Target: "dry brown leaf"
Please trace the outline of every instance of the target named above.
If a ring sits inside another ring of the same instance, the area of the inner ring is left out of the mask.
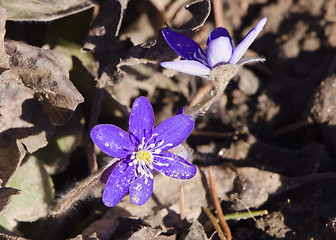
[[[10,64],[11,72],[20,78],[23,84],[34,91],[35,96],[41,101],[50,118],[53,125],[61,125],[68,121],[78,104],[84,101],[83,97],[77,90],[69,79],[69,73],[66,64],[61,56],[52,50],[47,50],[35,47],[22,43],[9,40],[5,42],[6,53],[10,56]]]
[[[185,29],[194,31],[202,27],[209,16],[211,11],[211,5],[210,0],[194,0],[194,1],[186,6],[186,8],[193,16],[193,18],[188,22],[182,26],[181,25],[181,29]]]
[[[21,80],[16,77],[18,76],[9,70],[2,73],[0,77],[0,145],[0,175],[5,184],[8,179],[14,172],[25,155],[24,145],[29,152],[33,152],[47,144],[47,138],[50,137],[54,130],[54,128],[50,122],[48,117],[40,103],[34,99],[34,91],[23,84]]]
[[[150,40],[144,43],[132,47],[131,42],[127,41],[120,42],[115,38],[118,33],[119,25],[122,20],[122,17],[120,17],[120,22],[116,22],[116,18],[108,18],[110,24],[113,23],[110,28],[112,31],[108,32],[105,30],[106,26],[99,21],[97,16],[97,24],[99,28],[95,27],[94,29],[101,29],[99,30],[93,31],[93,36],[89,36],[84,48],[85,49],[94,50],[96,54],[95,54],[100,66],[99,75],[105,72],[107,76],[113,79],[114,83],[120,82],[124,78],[125,74],[120,68],[123,66],[140,64],[141,63],[154,63],[171,60],[177,57],[176,53],[170,48],[164,39],[160,31],[156,33],[157,36],[155,40]],[[186,30],[182,31],[190,32],[202,26],[210,13],[210,4],[209,0],[196,0],[186,7],[193,15],[192,20],[183,26]],[[120,7],[117,3],[113,3],[116,5],[113,11],[117,11]],[[123,52],[128,52],[128,54],[124,56]],[[120,14],[115,15],[120,16]]]
[[[139,45],[134,46],[130,51],[128,59],[127,59],[118,66],[126,65],[130,65],[142,63],[167,61],[176,58],[177,55],[170,48],[162,36],[161,32],[158,32],[156,40],[152,40]],[[178,31],[189,32],[194,31],[202,26],[208,17],[210,13],[210,0],[197,0],[186,6],[187,10],[191,11],[193,18],[190,22],[183,26],[185,28]]]
[[[5,63],[9,59],[9,69],[1,73],[0,80],[0,175],[5,184],[20,164],[25,155],[25,148],[31,153],[47,145],[48,141],[54,130],[54,125],[60,125],[68,121],[78,104],[84,100],[80,94],[69,79],[69,73],[66,65],[63,59],[54,51],[42,49],[18,42],[9,40],[4,41],[1,37],[0,46],[4,45],[6,50],[5,54],[0,54],[0,62]],[[4,28],[5,18],[4,11],[1,11],[1,18],[0,23]],[[6,66],[1,69],[7,68]]]
[[[117,38],[123,18],[123,16],[127,6],[128,0],[107,0],[102,2],[99,7],[99,12],[92,25],[90,28],[89,33],[85,40],[83,47],[84,50],[92,52],[99,66],[97,76],[100,78],[103,85],[111,79],[115,80],[119,74],[115,72],[115,66],[119,63],[121,58],[125,58],[126,54],[133,45],[129,40],[121,41]]]
[[[94,5],[93,1],[89,0],[1,0],[0,5],[8,10],[8,19],[15,21],[50,21],[81,12],[93,7]]]
[[[111,44],[109,41],[113,39],[118,35],[122,21],[124,12],[125,12],[127,6],[128,0],[107,0],[101,2],[99,6],[99,12],[93,23],[90,28],[88,35],[85,40],[83,47],[84,50],[97,52],[104,51],[107,45]]]

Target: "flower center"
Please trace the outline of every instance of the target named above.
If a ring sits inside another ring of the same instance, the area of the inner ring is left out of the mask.
[[[140,150],[136,152],[136,158],[140,164],[140,162],[143,164],[149,164],[153,162],[153,156],[150,151],[144,150]]]
[[[153,179],[153,164],[155,164],[159,166],[168,166],[168,163],[162,163],[155,160],[154,157],[156,154],[160,154],[162,152],[161,148],[174,145],[172,143],[168,143],[164,145],[164,140],[157,142],[150,143],[153,137],[157,136],[159,134],[153,134],[150,139],[149,138],[146,142],[144,136],[142,139],[141,144],[138,145],[137,150],[133,152],[131,156],[130,155],[131,162],[129,162],[129,166],[134,166],[135,170],[135,176],[137,177],[138,175],[143,176],[145,176],[145,184],[147,184],[147,178],[149,178]]]

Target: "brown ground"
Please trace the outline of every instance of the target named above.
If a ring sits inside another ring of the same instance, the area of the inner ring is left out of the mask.
[[[267,24],[248,52],[248,56],[264,56],[267,62],[242,68],[239,75],[233,79],[221,98],[212,105],[208,112],[198,118],[195,130],[187,142],[194,152],[194,162],[199,168],[198,175],[190,181],[181,182],[157,175],[155,181],[153,197],[142,207],[132,206],[127,198],[112,210],[101,205],[100,194],[102,186],[91,194],[95,196],[55,218],[44,217],[39,220],[20,220],[10,233],[36,239],[124,239],[204,239],[215,231],[201,208],[206,207],[213,211],[213,205],[209,194],[207,169],[211,166],[224,214],[240,211],[269,210],[267,215],[257,216],[255,221],[251,218],[228,221],[234,240],[263,239],[336,239],[336,53],[336,0],[223,0],[224,22],[236,43],[264,16],[268,17]],[[77,109],[71,121],[62,127],[52,130],[61,134],[71,129],[81,136],[61,157],[43,155],[43,148],[35,155],[44,162],[44,166],[53,179],[57,198],[75,182],[90,175],[87,159],[86,135],[89,123],[113,123],[127,130],[127,114],[132,101],[139,95],[147,96],[153,104],[157,123],[173,115],[182,106],[188,105],[198,91],[209,82],[193,77],[163,69],[157,63],[164,60],[172,60],[176,57],[158,34],[165,21],[176,28],[181,29],[204,47],[208,35],[214,28],[214,16],[213,11],[202,26],[206,16],[206,0],[193,6],[194,21],[188,22],[192,15],[182,8],[188,1],[152,0],[130,1],[127,6],[119,34],[115,37],[117,23],[121,22],[119,15],[122,8],[117,1],[101,1],[111,8],[104,16],[103,6],[87,37],[92,10],[49,23],[19,22],[7,22],[7,39],[19,40],[35,46],[47,45],[66,56],[71,56],[70,49],[61,39],[94,49],[94,56],[99,68],[92,59],[86,60],[77,56],[72,58],[74,66],[70,72],[70,78],[85,100]],[[186,220],[180,220],[179,190],[182,184],[184,191]],[[93,29],[100,24],[109,28],[102,39]],[[90,107],[98,102],[102,106],[100,114],[93,112]],[[94,90],[94,80],[100,82],[104,93]],[[110,160],[98,153],[99,165]],[[72,127],[81,123],[83,127],[77,131]],[[99,94],[105,94],[105,99],[100,102]],[[195,34],[190,34],[191,30],[201,27]],[[100,119],[89,121],[91,115]],[[212,239],[219,239],[216,233]]]

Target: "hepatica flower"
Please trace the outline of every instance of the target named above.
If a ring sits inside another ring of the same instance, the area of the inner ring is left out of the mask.
[[[188,74],[197,76],[206,77],[210,75],[213,68],[225,64],[234,64],[241,65],[250,62],[262,61],[265,59],[259,58],[249,58],[241,59],[249,47],[263,28],[267,19],[266,17],[259,21],[255,27],[248,33],[239,45],[235,49],[234,46],[233,41],[228,31],[224,28],[219,27],[210,33],[207,42],[206,54],[196,42],[184,35],[175,32],[167,28],[162,29],[162,33],[169,46],[179,55],[186,60],[166,62],[162,62],[160,66]]]
[[[101,181],[106,183],[102,198],[103,203],[109,207],[113,207],[122,200],[129,190],[131,202],[138,205],[142,205],[147,202],[151,195],[153,190],[153,170],[167,176],[179,179],[187,179],[191,178],[195,175],[197,170],[195,166],[191,164],[181,157],[173,153],[168,151],[186,140],[194,128],[195,120],[189,115],[180,114],[172,117],[166,120],[154,128],[154,115],[152,107],[148,99],[144,97],[139,97],[134,101],[129,119],[129,134],[115,125],[105,124],[97,125],[91,130],[90,134],[93,141],[103,152],[110,156],[121,159],[102,173]]]

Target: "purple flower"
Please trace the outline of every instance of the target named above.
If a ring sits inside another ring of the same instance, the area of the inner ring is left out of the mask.
[[[142,205],[147,202],[151,195],[153,190],[153,169],[162,174],[171,177],[179,179],[187,179],[191,178],[195,175],[197,170],[195,166],[189,163],[181,157],[171,152],[167,151],[185,141],[192,131],[194,127],[195,121],[191,116],[182,114],[174,116],[166,120],[154,128],[154,113],[151,105],[148,99],[144,97],[139,97],[134,101],[129,119],[129,134],[115,125],[105,124],[97,125],[91,130],[90,134],[93,141],[103,152],[110,156],[121,159],[105,170],[101,177],[101,181],[106,183],[102,198],[103,203],[109,207],[113,207],[120,202],[129,191],[131,202],[138,205]]]
[[[196,42],[184,35],[175,32],[167,28],[162,29],[162,33],[169,46],[179,55],[186,60],[177,61],[163,62],[162,61],[161,66],[188,74],[202,77],[206,77],[211,74],[211,70],[217,66],[225,64],[234,64],[241,65],[250,62],[263,61],[263,58],[249,58],[241,59],[249,47],[263,28],[268,18],[264,17],[257,24],[245,37],[239,45],[234,49],[233,41],[228,31],[224,28],[219,27],[210,33],[207,42],[207,55]]]

